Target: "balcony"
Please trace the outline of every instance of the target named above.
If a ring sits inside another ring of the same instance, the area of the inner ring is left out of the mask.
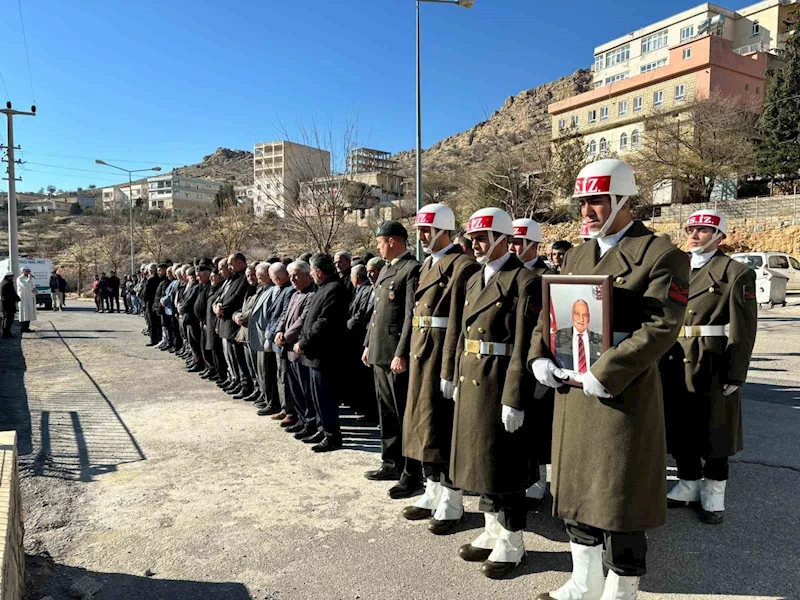
[[[774,47],[770,47],[769,43],[765,42],[756,42],[758,43],[751,44],[734,49],[733,52],[737,54],[743,55],[752,53],[757,52],[762,52],[766,53],[777,54],[778,49]]]

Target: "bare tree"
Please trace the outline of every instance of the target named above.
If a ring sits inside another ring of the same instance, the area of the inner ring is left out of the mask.
[[[253,217],[245,207],[229,206],[215,214],[209,215],[203,222],[201,229],[208,237],[214,249],[222,252],[226,256],[241,250],[250,237],[253,224]]]
[[[726,96],[714,91],[709,98],[688,102],[679,112],[663,110],[657,112],[646,120],[643,138],[637,150],[626,158],[636,171],[641,195],[646,202],[655,187],[664,181],[677,184],[681,199],[691,202],[704,202],[709,200],[715,185],[724,180],[752,173],[756,166],[756,106],[742,101],[739,96]]]
[[[106,259],[112,270],[119,272],[126,259],[130,256],[130,243],[129,236],[125,234],[123,229],[116,218],[110,223],[101,225],[94,228],[96,245],[98,249]]]

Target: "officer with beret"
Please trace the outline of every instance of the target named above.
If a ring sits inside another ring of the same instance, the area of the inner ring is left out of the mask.
[[[372,366],[378,402],[382,456],[382,464],[379,469],[365,473],[367,479],[379,481],[400,480],[389,492],[390,497],[397,499],[410,497],[422,489],[422,467],[419,461],[404,457],[402,448],[403,434],[402,430],[409,380],[409,362],[414,305],[414,297],[419,279],[420,265],[407,248],[408,233],[400,221],[388,220],[376,230],[377,247],[382,259],[386,262],[374,285],[374,309],[365,339],[362,360],[366,366]]]

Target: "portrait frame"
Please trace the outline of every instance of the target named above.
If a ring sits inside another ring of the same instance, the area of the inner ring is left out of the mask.
[[[570,275],[544,275],[542,282],[543,342],[550,352],[556,365],[569,372],[577,375],[577,369],[570,335],[568,355],[565,349],[565,338],[562,332],[573,329],[573,320],[568,320],[568,327],[564,327],[563,316],[568,309],[571,315],[573,306],[578,300],[583,300],[588,311],[590,306],[595,309],[589,319],[589,324],[596,321],[599,306],[601,325],[589,328],[587,324],[587,336],[591,336],[590,345],[585,351],[589,353],[588,368],[614,344],[613,323],[613,284],[611,275],[574,276]],[[576,378],[570,377],[564,384],[574,387],[584,387]],[[562,286],[569,289],[562,291],[558,288]],[[562,316],[561,323],[557,317],[560,313]],[[602,337],[601,341],[597,340],[598,335]],[[598,354],[598,345],[601,349]]]

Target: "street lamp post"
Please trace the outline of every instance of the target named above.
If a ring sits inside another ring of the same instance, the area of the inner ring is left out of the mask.
[[[131,170],[116,166],[96,158],[95,163],[117,169],[126,172],[129,177],[129,206],[130,232],[130,271],[132,276],[135,272],[134,238],[134,228],[133,211],[134,209],[132,195],[132,173],[137,172],[141,172],[154,171],[158,172],[162,170],[158,166],[150,168]]]
[[[418,213],[422,206],[423,193],[422,178],[422,130],[421,107],[421,43],[420,20],[420,3],[425,2],[457,5],[469,9],[473,7],[475,0],[416,0],[416,209]],[[423,253],[421,241],[417,235],[417,258],[421,261]]]

